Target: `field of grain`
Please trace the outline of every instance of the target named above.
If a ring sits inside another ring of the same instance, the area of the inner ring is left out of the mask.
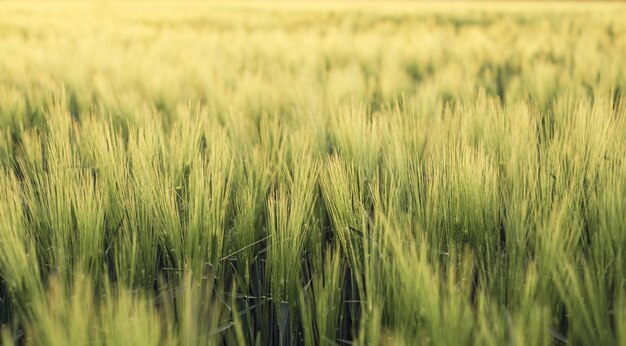
[[[347,345],[554,345],[626,345],[626,3],[581,2],[294,2],[100,2],[0,2],[0,344],[35,345]]]

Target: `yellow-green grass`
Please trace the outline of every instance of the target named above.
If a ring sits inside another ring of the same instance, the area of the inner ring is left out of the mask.
[[[626,65],[626,4],[614,2],[450,2],[135,2],[0,2],[0,315],[2,343],[36,345],[344,344],[626,345]]]

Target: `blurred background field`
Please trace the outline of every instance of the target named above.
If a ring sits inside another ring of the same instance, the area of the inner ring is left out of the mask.
[[[618,2],[240,2],[0,2],[0,316],[2,342],[28,345],[135,344],[281,344],[331,345],[350,344],[581,344],[626,345],[626,106],[623,95],[626,90],[626,4]]]

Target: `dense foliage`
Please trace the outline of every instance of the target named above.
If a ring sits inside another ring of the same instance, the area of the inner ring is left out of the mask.
[[[626,85],[626,5],[615,3],[455,3],[451,5],[404,3],[273,3],[205,4],[197,2],[77,3],[1,3],[0,8],[0,317],[3,342],[29,345],[134,344],[140,345],[245,344],[435,344],[524,345],[545,344],[626,345],[626,101],[622,98]]]

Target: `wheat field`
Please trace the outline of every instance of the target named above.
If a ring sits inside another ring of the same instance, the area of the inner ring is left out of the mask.
[[[626,47],[626,4],[616,2],[352,2],[348,1],[260,2],[143,1],[129,2],[0,2],[0,345],[466,345],[626,345]]]

